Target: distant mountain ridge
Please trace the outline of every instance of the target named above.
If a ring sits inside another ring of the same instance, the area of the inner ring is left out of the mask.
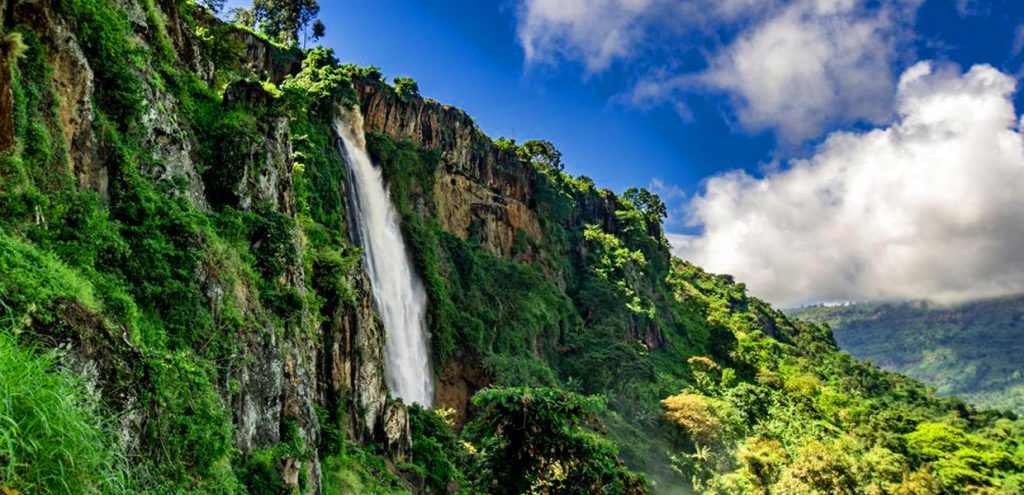
[[[1024,345],[1024,295],[978,301],[950,307],[938,306],[923,302],[866,303],[843,305],[818,305],[787,311],[791,315],[811,322],[830,325],[841,349],[858,358],[874,362],[885,369],[900,372],[933,385],[941,395],[954,395],[981,407],[1009,410],[1024,415],[1024,369],[1021,365]]]

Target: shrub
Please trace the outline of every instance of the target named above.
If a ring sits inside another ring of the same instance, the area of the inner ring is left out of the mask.
[[[445,493],[450,482],[454,482],[459,485],[465,485],[466,480],[462,471],[468,464],[470,454],[452,430],[452,426],[437,412],[414,405],[410,408],[410,424],[413,443],[413,462],[422,468],[427,487],[438,493]]]
[[[325,458],[322,463],[323,480],[322,485],[322,494],[329,495],[367,494],[378,495],[385,495],[409,493],[403,486],[401,481],[389,471],[385,461],[369,452],[351,445],[346,445],[344,452]]]
[[[595,419],[602,406],[600,400],[556,389],[523,388],[487,389],[477,393],[471,401],[480,412],[478,417],[466,427],[466,436],[478,446],[481,457],[478,483],[491,489],[496,494],[513,494],[539,492],[569,494],[586,494],[600,492],[630,494],[647,493],[643,480],[632,473],[618,460],[618,450],[613,444],[587,428]]]
[[[710,444],[716,442],[720,437],[723,426],[722,421],[715,412],[714,407],[708,398],[697,394],[679,394],[664,399],[661,403],[666,411],[664,417],[687,432],[693,441],[702,444]]]
[[[812,440],[799,449],[794,460],[786,469],[781,479],[776,485],[776,492],[797,495],[852,495],[860,493],[855,475],[854,461],[837,441],[828,445]]]
[[[48,253],[39,250],[33,245],[7,235],[0,233],[0,271],[3,275],[0,279],[0,315],[10,318],[15,316],[33,319],[45,324],[51,323],[53,316],[49,310],[58,300],[73,299],[92,309],[98,308],[93,287],[77,273]]]

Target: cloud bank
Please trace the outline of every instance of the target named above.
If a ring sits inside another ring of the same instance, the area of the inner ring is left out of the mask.
[[[520,0],[517,12],[519,40],[529,64],[574,60],[583,63],[588,74],[604,71],[617,61],[635,66],[647,76],[639,77],[621,99],[637,105],[669,104],[685,119],[691,118],[685,100],[696,92],[727,94],[736,122],[749,131],[774,130],[785,143],[797,143],[820,136],[830,126],[861,122],[879,123],[889,117],[895,84],[893,68],[913,21],[920,0],[791,0],[692,0],[688,2],[658,0]],[[707,65],[703,68],[679,68],[672,64],[694,50],[700,50]]]
[[[689,222],[703,231],[699,236],[673,238],[677,254],[711,270],[731,274],[746,282],[753,293],[783,306],[827,300],[924,299],[945,303],[1024,292],[1024,137],[1012,101],[1016,80],[988,65],[978,65],[963,74],[956,68],[920,63],[907,70],[899,80],[896,99],[897,119],[892,125],[867,132],[839,132],[831,134],[809,159],[792,161],[782,169],[758,179],[738,170],[708,179],[705,191],[688,203]]]

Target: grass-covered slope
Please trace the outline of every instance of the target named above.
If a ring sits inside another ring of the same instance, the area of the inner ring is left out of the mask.
[[[545,234],[542,240],[524,240],[510,258],[492,254],[472,231],[464,238],[444,230],[434,213],[434,182],[445,165],[434,152],[381,134],[370,138],[370,152],[384,168],[404,220],[405,229],[431,293],[433,334],[438,367],[450,361],[482,367],[485,385],[551,387],[602,398],[597,427],[616,442],[628,466],[647,474],[656,491],[671,493],[691,487],[709,493],[965,493],[976,489],[1019,494],[1024,458],[1022,424],[1011,417],[977,412],[957,401],[939,398],[917,381],[879,370],[840,352],[827,329],[793,319],[750,296],[743,285],[670,257],[660,228],[661,202],[644,191],[632,190],[621,196],[595,188],[587,178],[572,178],[552,166],[552,156],[537,156],[530,145],[499,141],[495,146],[512,150],[534,167],[535,204]],[[494,405],[475,400],[469,415],[486,414]],[[477,463],[463,461],[465,477],[482,476]],[[517,392],[523,407],[544,389]],[[534,475],[535,488],[549,485],[546,476]],[[493,460],[484,453],[481,461],[485,469]]]
[[[417,268],[428,286],[433,353],[442,404],[458,411],[409,409],[412,446],[402,447],[404,408],[387,399],[374,357],[381,351],[354,247],[346,236],[342,164],[329,128],[336,104],[359,104],[352,76],[388,95],[396,109],[422,103],[411,82],[385,85],[376,70],[341,66],[327,50],[298,51],[252,41],[244,31],[215,22],[191,1],[63,0],[47,3],[18,2],[3,26],[6,68],[10,71],[15,146],[0,153],[0,490],[30,493],[625,493],[703,491],[710,493],[1020,493],[1022,423],[934,396],[917,381],[883,372],[838,352],[829,332],[786,316],[747,294],[743,285],[672,258],[661,229],[665,205],[645,190],[615,194],[562,172],[557,151],[547,142],[492,141],[473,128],[468,150],[431,149],[383,132],[368,135],[369,151],[386,173]],[[524,228],[495,249],[491,222],[515,198]],[[480,200],[440,209],[440,178],[471,188]],[[466,156],[501,157],[485,177],[467,175]],[[474,216],[465,230],[450,229],[451,217],[464,205]],[[269,67],[247,67],[240,61],[262,49]],[[527,192],[516,198],[487,195],[495,190]],[[48,36],[57,25],[72,37]]]
[[[351,85],[336,63],[311,57],[307,68],[273,85],[244,64],[246,33],[216,21],[194,2],[64,0],[16,3],[5,13],[0,45],[13,97],[14,147],[0,150],[0,421],[0,492],[14,493],[307,493],[325,485],[345,494],[349,485],[399,487],[398,478],[359,446],[348,385],[317,387],[342,371],[317,371],[333,347],[324,343],[340,331],[354,332],[345,316],[355,313],[358,251],[346,241],[339,179],[342,166],[329,137],[329,119],[319,108],[352,99]],[[303,57],[299,51],[258,43],[271,59]]]
[[[1009,410],[1024,414],[1024,369],[1021,365],[1021,357],[1024,353],[1024,297],[1011,297],[969,303],[950,307],[937,306],[924,303],[867,303],[842,306],[814,306],[792,311],[795,316],[832,327],[840,348],[858,358],[873,362],[886,369],[909,375],[935,387],[940,395],[956,396],[980,407]]]

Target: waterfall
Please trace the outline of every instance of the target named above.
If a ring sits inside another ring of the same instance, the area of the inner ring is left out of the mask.
[[[426,324],[426,292],[422,281],[414,269],[400,229],[400,219],[392,201],[380,169],[372,163],[367,152],[361,112],[357,106],[354,110],[341,109],[334,122],[334,130],[341,139],[344,156],[349,167],[348,180],[354,219],[358,227],[358,242],[361,246],[376,305],[386,331],[385,352],[386,379],[391,393],[408,403],[416,403],[429,407],[433,400],[433,385]]]

